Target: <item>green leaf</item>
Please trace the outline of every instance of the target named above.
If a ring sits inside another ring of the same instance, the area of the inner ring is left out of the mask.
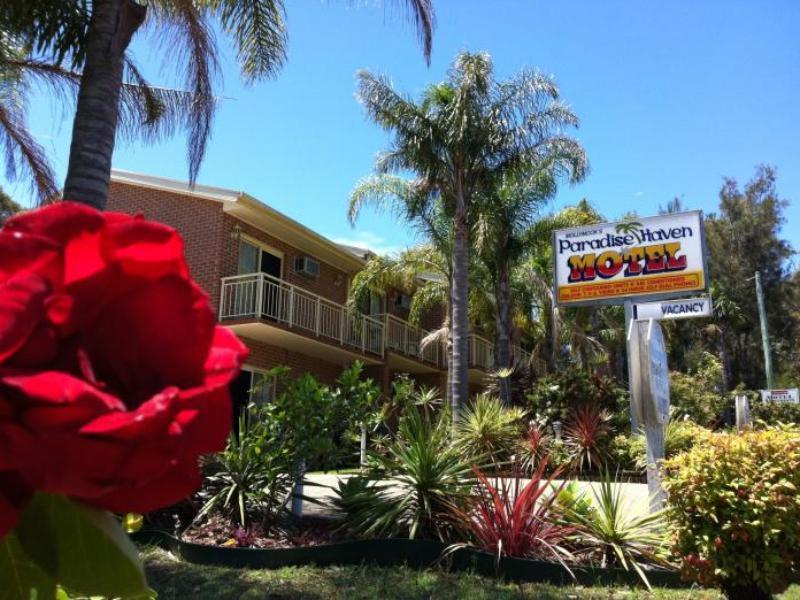
[[[11,533],[0,541],[0,592],[0,600],[50,600],[56,598],[56,589],[55,582],[44,573],[31,559],[25,552],[15,534]]]
[[[61,496],[46,494],[37,494],[26,510],[16,531],[22,546],[30,557],[49,575],[70,593],[126,598],[146,596],[148,590],[142,566],[138,558],[137,550],[114,517],[110,514],[71,501]]]

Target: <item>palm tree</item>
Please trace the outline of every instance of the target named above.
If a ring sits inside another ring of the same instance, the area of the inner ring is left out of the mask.
[[[539,162],[526,165],[525,172],[503,177],[495,190],[491,190],[493,202],[487,202],[479,220],[477,247],[482,261],[487,268],[495,298],[496,341],[494,357],[497,370],[511,369],[512,315],[511,274],[524,256],[527,248],[526,242],[532,236],[551,236],[557,221],[545,218],[538,221],[540,206],[555,195],[559,178],[563,175],[573,182],[581,179],[586,171],[586,156],[579,142],[569,144],[542,144],[546,149],[539,157]],[[553,109],[553,98],[549,96],[541,104],[541,112],[548,116],[536,116],[543,122],[538,134],[543,142],[555,136],[561,137],[565,125],[577,125],[577,118],[566,108]],[[511,402],[511,381],[507,378],[500,378],[500,397],[508,406]]]
[[[440,203],[444,213],[452,220],[451,349],[451,398],[454,419],[458,419],[468,394],[467,338],[469,331],[468,303],[469,252],[471,232],[482,203],[488,201],[485,193],[501,175],[522,170],[528,165],[539,162],[543,154],[551,154],[553,144],[574,145],[573,140],[556,136],[543,140],[539,134],[541,128],[549,123],[552,115],[541,112],[540,102],[546,97],[557,99],[558,91],[552,81],[531,71],[524,71],[511,80],[500,82],[495,79],[489,54],[461,52],[456,58],[446,80],[428,88],[417,102],[396,92],[386,78],[363,72],[359,73],[358,96],[370,118],[393,135],[391,147],[379,157],[376,166],[378,177],[400,171],[410,171],[416,174],[415,186],[417,190],[415,211],[422,210],[430,203]],[[554,103],[553,111],[563,110],[560,104]]]
[[[45,57],[45,62],[81,72],[64,195],[102,209],[106,204],[114,146],[119,122],[119,108],[126,71],[132,66],[127,47],[143,25],[168,38],[166,61],[184,76],[185,89],[191,93],[190,112],[182,123],[188,131],[189,178],[194,183],[204,155],[216,106],[213,83],[218,67],[216,46],[211,29],[211,20],[215,19],[234,41],[243,75],[247,81],[256,81],[275,75],[285,61],[287,36],[283,0],[149,0],[145,5],[133,0],[4,0],[0,9],[0,30],[18,37],[23,43]],[[418,29],[427,58],[430,54],[434,12],[429,0],[404,0]]]

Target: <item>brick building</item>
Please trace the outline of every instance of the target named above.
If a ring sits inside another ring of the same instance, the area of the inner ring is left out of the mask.
[[[359,359],[366,365],[367,372],[387,391],[394,375],[407,372],[421,383],[443,389],[446,384],[445,348],[435,343],[422,348],[419,342],[428,332],[407,323],[408,293],[397,289],[383,297],[374,297],[358,311],[347,305],[350,280],[364,265],[369,255],[366,251],[335,243],[245,193],[201,185],[190,188],[186,182],[114,170],[106,209],[145,216],[176,228],[184,238],[186,258],[193,277],[207,292],[220,322],[234,330],[252,350],[245,369],[233,387],[235,399],[243,403],[253,392],[265,399],[274,393],[274,384],[265,378],[265,372],[278,365],[289,366],[294,374],[309,372],[325,383],[331,383],[346,366]],[[492,344],[477,336],[470,336],[470,382],[478,387],[492,364]],[[438,328],[442,322],[442,311],[433,311],[423,319],[423,327]]]

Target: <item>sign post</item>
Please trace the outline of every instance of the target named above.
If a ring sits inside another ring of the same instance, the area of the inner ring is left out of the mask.
[[[750,424],[750,409],[748,396],[745,394],[737,394],[735,397],[735,414],[737,430],[741,432]]]
[[[632,424],[633,431],[644,430],[647,444],[647,475],[651,512],[660,509],[665,497],[661,483],[660,464],[664,457],[664,429],[669,417],[670,392],[666,348],[659,320],[710,316],[712,309],[709,296],[679,300],[688,293],[704,292],[708,289],[703,221],[700,210],[645,218],[634,221],[583,226],[554,232],[553,245],[555,282],[554,295],[559,306],[623,304],[625,311],[625,327]]]

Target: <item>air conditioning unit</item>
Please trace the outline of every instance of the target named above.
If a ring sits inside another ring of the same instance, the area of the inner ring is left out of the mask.
[[[319,262],[307,256],[295,258],[295,272],[300,275],[310,278],[315,278],[319,277],[320,270],[320,266]]]
[[[410,308],[411,300],[410,295],[400,293],[395,298],[395,307],[408,310]]]

